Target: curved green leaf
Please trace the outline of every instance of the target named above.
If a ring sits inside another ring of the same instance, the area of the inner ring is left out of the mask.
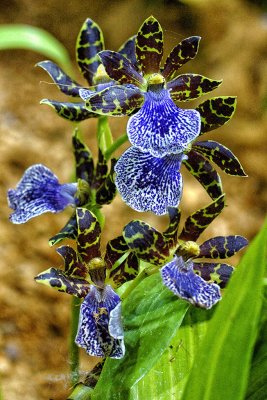
[[[262,294],[264,273],[266,266],[267,221],[262,230],[251,245],[229,283],[224,296],[208,326],[207,333],[200,348],[195,357],[192,370],[189,376],[182,400],[243,400],[248,382],[248,376],[258,328],[260,312],[263,298]]]
[[[7,24],[0,26],[0,50],[13,49],[20,49],[31,50],[42,54],[54,60],[62,66],[67,71],[71,72],[72,69],[70,59],[67,51],[63,45],[52,35],[48,32],[42,29],[28,25],[18,24]]]

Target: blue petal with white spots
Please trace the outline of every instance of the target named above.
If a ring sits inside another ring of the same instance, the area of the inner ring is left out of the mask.
[[[159,158],[154,157],[148,152],[144,152],[135,147],[130,147],[120,158],[117,162],[115,168],[116,175],[115,182],[117,188],[123,200],[132,208],[138,211],[151,211],[158,215],[166,214],[168,207],[177,207],[179,203],[182,193],[182,177],[179,171],[182,161],[185,156],[182,154],[174,154]]]
[[[90,285],[90,291],[81,306],[79,323],[77,335],[75,341],[77,345],[85,349],[89,355],[100,357],[122,358],[125,353],[124,338],[121,320],[121,302],[120,298],[113,290],[110,285],[106,285],[103,289]]]
[[[15,211],[10,216],[10,220],[14,223],[18,224],[27,222],[30,219],[46,212],[50,212],[55,213],[63,211],[68,205],[75,205],[75,199],[74,197],[77,190],[77,183],[60,184],[57,178],[50,169],[41,164],[36,164],[27,169],[15,189],[8,190],[8,199],[9,207]]]
[[[199,135],[201,123],[199,111],[188,109],[181,109],[177,107],[171,98],[168,90],[164,89],[160,89],[156,91],[149,91],[143,94],[145,97],[145,102],[139,111],[128,120],[127,131],[129,139],[132,145],[136,146],[140,149],[148,152],[157,157],[162,157],[167,154],[179,153],[184,151],[193,140]]]
[[[214,283],[208,283],[205,281],[198,275],[193,272],[193,264],[190,260],[185,262],[182,257],[177,257],[175,256],[173,260],[164,266],[161,270],[161,274],[164,285],[174,293],[174,294],[196,306],[209,309],[221,299],[220,289],[218,285]]]

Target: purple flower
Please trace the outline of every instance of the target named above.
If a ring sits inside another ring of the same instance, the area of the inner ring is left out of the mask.
[[[158,215],[166,214],[169,207],[174,207],[178,206],[182,193],[182,176],[180,172],[181,161],[186,157],[182,154],[177,154],[167,155],[163,157],[154,157],[148,152],[144,152],[135,147],[130,147],[120,158],[117,162],[115,168],[116,175],[115,182],[117,188],[122,198],[129,206],[138,211],[151,211]]]
[[[89,293],[85,298],[81,306],[79,323],[77,335],[75,341],[77,345],[84,348],[88,354],[92,356],[103,357],[109,356],[109,357],[118,359],[123,357],[125,352],[124,339],[124,335],[121,320],[121,302],[120,298],[109,285],[104,286],[104,288],[98,288],[95,286],[91,285]]]
[[[161,270],[161,274],[164,285],[174,293],[174,294],[183,299],[198,307],[209,309],[221,299],[220,288],[216,283],[208,283],[193,271],[193,262],[190,260],[185,261],[182,256],[175,256],[172,261],[166,264]]]
[[[10,220],[14,223],[18,224],[27,222],[30,219],[46,212],[58,213],[64,210],[69,205],[76,206],[75,197],[77,189],[77,184],[75,183],[60,184],[57,177],[48,168],[41,164],[37,164],[28,168],[19,182],[16,188],[8,190],[8,199],[9,207],[15,211],[10,216]]]

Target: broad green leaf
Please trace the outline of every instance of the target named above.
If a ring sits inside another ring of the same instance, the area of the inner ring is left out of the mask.
[[[91,395],[93,391],[93,389],[80,383],[78,384],[77,384],[71,394],[68,398],[67,400],[87,400],[91,399]]]
[[[207,330],[208,322],[215,310],[202,310],[191,306],[185,317],[181,326],[158,362],[153,368],[145,377],[135,385],[135,399],[158,400],[180,399],[189,374],[194,361],[194,357],[200,346]]]
[[[48,32],[42,29],[28,25],[18,24],[7,24],[0,26],[0,50],[13,49],[22,49],[35,51],[44,55],[49,58],[51,58],[61,65],[67,73],[72,71],[70,59],[67,51],[63,45],[54,37]]]
[[[267,386],[267,378],[266,380],[267,372],[267,287],[265,287],[265,293],[263,305],[261,315],[262,319],[256,344],[253,358],[251,368],[248,386],[246,400],[266,400]]]
[[[249,247],[239,266],[231,279],[221,302],[218,306],[208,327],[206,335],[201,346],[194,359],[194,363],[181,399],[186,400],[243,400],[246,390],[251,360],[256,338],[263,297],[262,291],[263,285],[263,278],[266,266],[266,255],[267,223]]]
[[[145,279],[135,288],[124,302],[123,313],[125,332],[125,337],[126,353],[124,358],[120,360],[107,359],[98,383],[92,395],[92,400],[109,399],[123,400],[134,399],[131,389],[137,382],[145,376],[156,363],[169,345],[184,317],[189,306],[186,302],[179,300],[168,289],[163,286],[159,274],[155,274]]]

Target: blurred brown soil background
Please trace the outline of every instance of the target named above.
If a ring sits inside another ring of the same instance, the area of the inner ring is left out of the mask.
[[[15,186],[26,168],[35,163],[43,163],[54,171],[62,183],[70,180],[73,164],[71,145],[72,125],[55,114],[52,109],[38,102],[43,98],[69,101],[51,82],[47,74],[33,65],[44,59],[42,55],[28,51],[0,51],[0,110],[1,216],[0,299],[0,365],[1,383],[5,400],[21,399],[26,400],[66,399],[69,392],[67,340],[70,318],[69,311],[70,297],[35,283],[33,279],[38,273],[52,266],[59,266],[61,261],[54,248],[49,248],[48,241],[66,222],[69,210],[57,215],[47,214],[32,220],[24,225],[13,225],[8,221],[9,211],[6,200],[7,189]],[[260,6],[247,1],[229,0],[222,2],[210,0],[180,2],[176,1],[83,1],[0,0],[0,23],[25,23],[43,28],[51,33],[63,43],[69,51],[75,64],[74,53],[76,37],[86,17],[94,19],[104,31],[106,47],[116,50],[125,40],[136,32],[145,18],[152,14],[159,20],[164,30],[166,55],[180,40],[188,36],[199,34],[202,38],[199,54],[196,59],[185,65],[181,71],[199,73],[215,79],[223,78],[224,82],[211,96],[222,95],[235,95],[239,98],[237,111],[231,122],[224,127],[205,135],[205,139],[217,140],[231,149],[240,159],[249,178],[237,178],[221,174],[227,197],[228,207],[204,235],[204,239],[213,235],[241,234],[251,239],[257,232],[265,218],[267,199],[267,175],[266,171],[267,133],[267,15]],[[117,197],[113,204],[105,207],[106,223],[103,239],[104,243],[119,234],[124,224],[134,217],[143,218],[156,227],[163,228],[167,222],[165,217],[157,218],[151,214],[135,214]],[[211,201],[202,188],[183,168],[185,184],[182,206],[184,216]],[[81,126],[88,144],[95,154],[96,120],[82,122]],[[112,128],[115,138],[125,130],[127,118],[111,119]],[[91,360],[81,351],[83,373],[90,368]],[[77,81],[83,82],[74,63]]]

